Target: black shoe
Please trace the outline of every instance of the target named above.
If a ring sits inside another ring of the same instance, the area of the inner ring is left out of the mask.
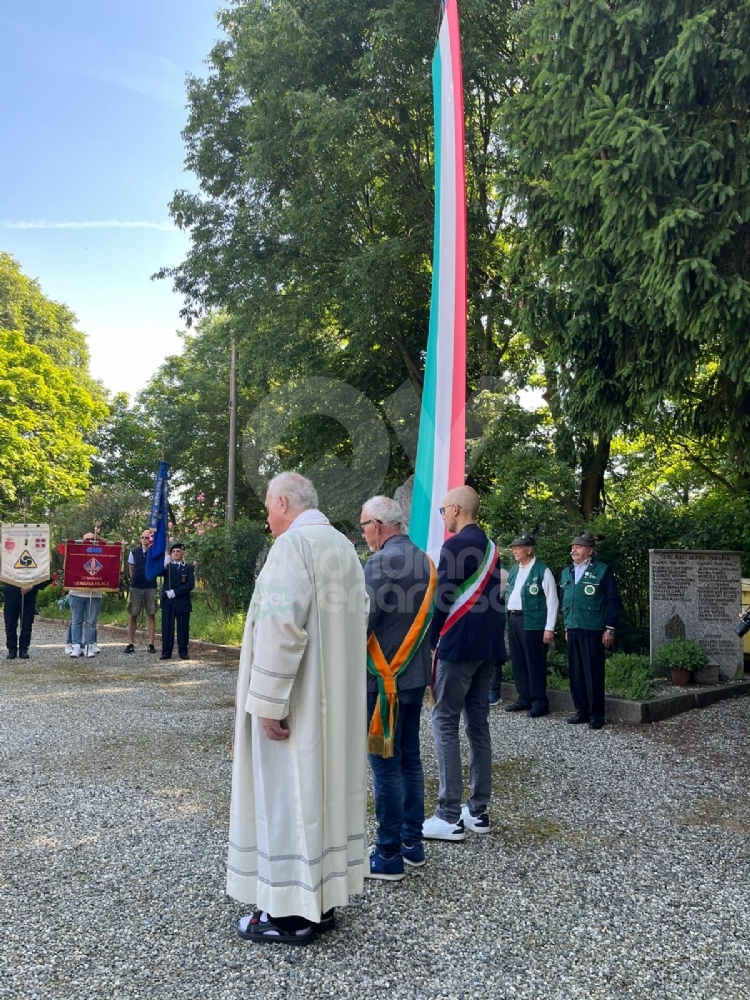
[[[589,723],[589,718],[585,716],[582,713],[578,712],[572,716],[567,719],[567,723],[575,725],[578,724],[584,724]]]
[[[19,653],[19,657],[22,659],[29,659],[29,655],[27,650],[21,650]]]
[[[589,722],[589,728],[592,730],[598,730],[602,729],[605,720],[596,718],[596,719],[592,718]]]
[[[148,652],[150,653],[154,653],[156,652],[155,645],[153,644],[149,644],[148,647]]]
[[[7,659],[12,660],[17,658],[17,652],[14,650],[9,650],[7,653]]]
[[[318,933],[325,933],[335,929],[336,926],[335,911],[333,907],[327,911],[321,914],[321,921],[316,925]]]
[[[127,644],[124,651],[127,654],[131,654],[135,652],[134,645],[132,644]]]
[[[171,654],[169,655],[162,654],[159,658],[161,660],[170,660],[171,658]]]
[[[505,707],[505,712],[514,712],[527,711],[530,707],[529,703],[524,703],[517,699],[515,702]]]
[[[549,708],[535,707],[527,711],[527,715],[531,718],[537,718],[545,716],[549,714]]]
[[[189,655],[186,653],[180,652],[179,655],[180,659],[186,660],[189,659]]]

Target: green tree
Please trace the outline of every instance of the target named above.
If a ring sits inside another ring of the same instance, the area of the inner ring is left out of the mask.
[[[88,484],[92,449],[85,438],[106,414],[106,407],[64,369],[38,347],[26,343],[20,331],[0,329],[0,508],[3,518],[17,516],[40,518],[62,501],[81,498]]]
[[[52,301],[43,294],[38,282],[24,275],[18,263],[8,253],[0,252],[0,328],[19,331],[27,343],[37,346],[61,367],[72,370],[78,379],[82,379],[95,394],[99,395],[101,390],[92,384],[88,374],[89,354],[85,335],[76,328],[76,318],[67,306]]]
[[[429,18],[418,0],[299,0],[295,3],[234,2],[220,17],[226,36],[210,54],[207,78],[189,80],[189,119],[185,134],[188,165],[198,177],[201,193],[177,192],[171,206],[174,219],[191,234],[192,247],[183,265],[163,272],[185,296],[188,320],[214,308],[230,314],[254,386],[263,394],[280,384],[314,375],[347,381],[379,406],[408,379],[420,394],[428,322],[433,234],[432,92],[430,72],[439,8]],[[466,0],[461,6],[464,45],[469,245],[469,388],[510,368],[522,383],[535,360],[507,321],[509,309],[503,265],[507,247],[497,179],[504,169],[507,146],[497,141],[498,127],[517,78],[517,53],[512,21],[515,1]],[[315,417],[290,429],[285,454],[301,463],[325,450],[344,456],[351,444],[340,425]],[[409,474],[407,456],[393,439],[390,486]]]
[[[609,441],[618,431],[639,426],[659,408],[682,436],[697,441],[704,456],[718,443],[734,469],[732,489],[745,495],[750,485],[750,341],[746,333],[750,306],[750,187],[748,169],[750,101],[750,5],[736,0],[645,0],[612,3],[601,0],[537,0],[527,38],[524,88],[518,102],[515,140],[520,155],[516,208],[528,238],[517,243],[518,285],[524,307],[518,317],[531,336],[536,330],[548,343],[548,357],[559,365],[557,384],[562,409],[577,427]]]
[[[95,451],[92,467],[92,479],[96,485],[107,488],[121,484],[137,491],[148,492],[153,486],[155,469],[159,460],[160,452],[155,428],[148,413],[138,406],[131,405],[128,393],[120,392],[109,398],[109,415],[96,429],[91,438]]]

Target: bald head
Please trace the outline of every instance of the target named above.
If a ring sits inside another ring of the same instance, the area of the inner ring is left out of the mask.
[[[468,524],[475,523],[479,504],[479,497],[474,489],[466,485],[461,485],[450,490],[445,496],[442,507],[442,511],[446,529],[451,533],[459,531]]]
[[[465,485],[461,485],[453,489],[446,494],[444,506],[455,505],[459,506],[462,510],[472,518],[475,518],[479,507],[479,497],[475,490],[469,486]]]

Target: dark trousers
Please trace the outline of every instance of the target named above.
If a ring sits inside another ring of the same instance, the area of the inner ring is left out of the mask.
[[[386,758],[373,754],[368,755],[372,771],[378,829],[376,843],[383,854],[399,853],[402,842],[410,845],[421,842],[424,817],[424,778],[420,752],[420,718],[425,686],[398,692],[399,708],[394,740],[394,757]],[[377,699],[377,692],[368,691],[368,721],[372,717]]]
[[[175,612],[169,599],[164,599],[162,605],[162,656],[171,656],[173,651],[175,638],[175,625],[177,636],[177,644],[180,655],[186,657],[188,653],[190,612]]]
[[[523,614],[513,614],[508,617],[510,655],[515,686],[518,694],[518,699],[522,704],[548,711],[549,706],[546,690],[547,677],[546,662],[547,647],[543,640],[544,630],[528,630],[524,628]]]
[[[26,652],[29,648],[36,602],[36,589],[22,596],[20,588],[7,584],[4,589],[4,619],[6,635],[6,646],[11,653]],[[20,618],[20,636],[16,635]]]
[[[605,710],[605,652],[602,640],[602,630],[568,629],[567,635],[570,689],[574,705],[578,713],[592,720],[604,720]]]

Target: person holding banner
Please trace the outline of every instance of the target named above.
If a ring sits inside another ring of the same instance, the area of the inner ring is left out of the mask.
[[[488,808],[492,782],[488,695],[495,660],[504,659],[504,614],[500,560],[497,548],[476,522],[480,498],[470,486],[462,485],[448,492],[440,509],[447,531],[454,536],[444,543],[439,560],[436,605],[431,627],[431,644],[435,651],[433,729],[439,778],[438,804],[434,815],[425,821],[422,832],[425,838],[452,841],[464,840],[467,828],[477,834],[489,833],[490,827]],[[470,747],[470,796],[462,808],[463,783],[459,736],[459,727],[462,712],[466,713],[466,730]]]
[[[18,656],[22,659],[29,659],[28,651],[31,639],[33,620],[36,613],[36,596],[39,590],[47,584],[42,583],[29,587],[20,587],[8,583],[4,584],[4,620],[6,635],[7,659],[12,660]]]
[[[135,653],[134,641],[138,618],[142,610],[146,610],[148,625],[148,651],[155,654],[155,620],[157,600],[157,575],[147,576],[147,553],[152,543],[153,535],[152,529],[148,528],[142,531],[140,538],[141,544],[131,551],[128,558],[128,569],[130,577],[128,640],[124,653]]]
[[[49,524],[7,523],[0,527],[0,579],[4,585],[4,621],[6,633],[7,658],[11,660],[18,656],[22,659],[28,659],[33,621],[36,610],[36,596],[39,590],[45,586],[50,576],[49,545]]]
[[[369,759],[372,772],[378,829],[364,877],[394,881],[405,878],[405,866],[418,867],[425,863],[422,835],[424,816],[424,778],[420,752],[420,720],[424,693],[432,675],[429,638],[437,579],[435,567],[428,555],[414,544],[403,531],[403,513],[396,501],[381,495],[368,500],[362,509],[360,529],[372,554],[364,568],[369,605],[367,660],[368,743]]]
[[[104,591],[100,589],[80,588],[71,588],[68,593],[71,616],[68,637],[70,649],[66,648],[70,656],[75,658],[81,656],[93,657],[100,652],[97,642],[97,624]],[[105,544],[105,540],[97,537],[95,533],[90,532],[83,535],[82,542]],[[85,623],[85,636],[83,632],[83,623]]]

